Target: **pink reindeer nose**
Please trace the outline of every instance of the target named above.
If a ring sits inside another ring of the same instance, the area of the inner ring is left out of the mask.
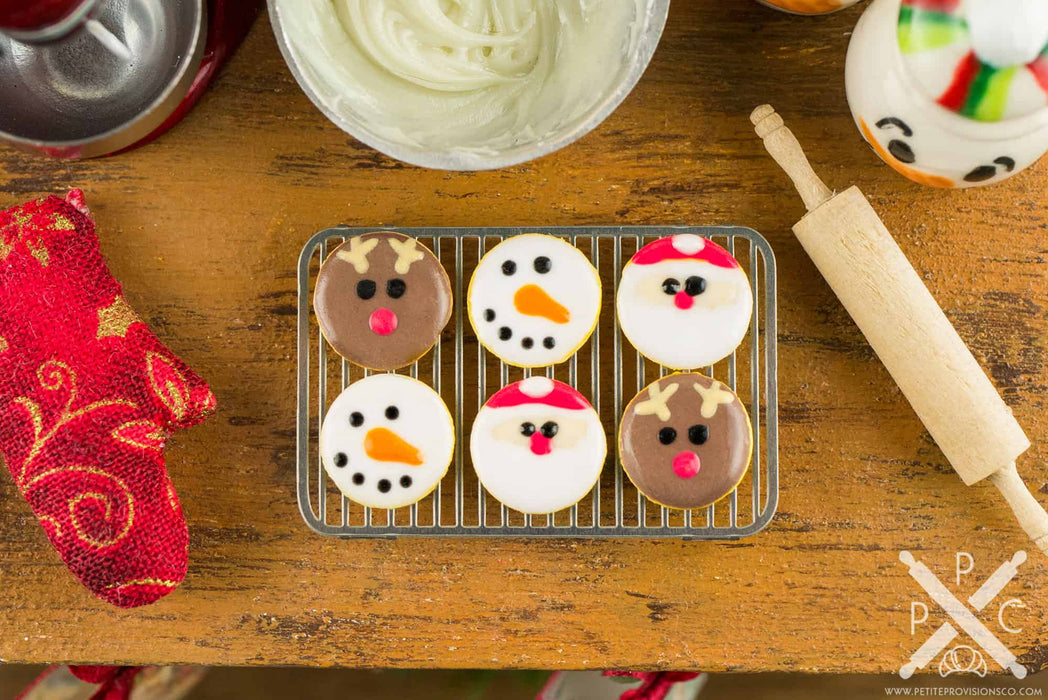
[[[677,293],[674,297],[674,302],[677,308],[683,310],[688,310],[694,305],[694,298],[682,290]]]
[[[384,308],[379,308],[372,313],[369,319],[369,325],[371,330],[378,335],[385,336],[393,333],[398,328],[398,320],[396,315],[392,310]]]
[[[535,455],[540,456],[550,454],[552,450],[552,442],[551,438],[545,437],[539,432],[535,432],[530,437],[530,449]]]
[[[673,460],[672,466],[675,474],[682,479],[688,479],[694,477],[699,471],[701,467],[701,460],[694,452],[684,451],[677,454]]]

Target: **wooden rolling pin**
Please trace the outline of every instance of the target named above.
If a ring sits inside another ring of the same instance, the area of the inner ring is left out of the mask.
[[[789,175],[809,211],[793,228],[795,235],[858,326],[950,463],[968,486],[988,477],[1004,496],[1024,530],[1042,551],[1048,553],[1048,515],[1024,484],[1015,467],[1015,461],[1031,444],[1013,415],[863,194],[855,185],[835,196],[813,171],[798,141],[770,105],[761,105],[750,116],[769,153]]]

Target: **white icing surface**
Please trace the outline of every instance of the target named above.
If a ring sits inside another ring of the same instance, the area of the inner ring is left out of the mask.
[[[644,355],[656,362],[672,369],[688,370],[712,365],[731,354],[746,335],[750,324],[753,300],[747,276],[741,269],[719,267],[706,262],[693,260],[667,260],[649,265],[627,264],[623,272],[617,299],[617,311],[621,329],[631,343]],[[675,306],[674,297],[663,292],[662,283],[667,277],[681,281],[693,275],[706,279],[706,290],[694,298],[694,306],[683,311]]]
[[[277,0],[277,8],[289,43],[301,69],[326,108],[363,127],[367,131],[396,143],[432,150],[489,153],[543,140],[565,125],[581,119],[597,106],[620,78],[636,45],[646,0]]]
[[[556,512],[575,504],[591,490],[599,476],[607,453],[607,440],[598,415],[592,408],[572,410],[537,404],[526,404],[517,406],[498,408],[484,407],[479,411],[473,426],[470,441],[473,466],[485,489],[501,502],[509,507],[525,513],[540,514]],[[557,422],[559,430],[551,442],[552,449],[548,454],[536,455],[531,451],[528,440],[520,431],[523,422],[531,422],[538,428],[549,421]]]
[[[478,338],[484,346],[508,363],[524,367],[538,367],[564,362],[588,338],[596,324],[601,309],[601,285],[597,271],[582,252],[557,237],[541,234],[524,234],[509,238],[490,250],[481,260],[470,282],[468,296],[469,317]],[[544,317],[519,313],[514,302],[515,294],[526,285],[537,285],[558,304],[568,310],[570,317],[567,323],[557,323]],[[551,270],[543,274],[536,272],[534,261],[542,256],[550,258]],[[507,260],[517,264],[513,275],[504,274],[503,265]],[[500,338],[501,328],[509,328],[512,335],[507,341]],[[550,350],[543,345],[545,338],[554,338],[554,347]],[[533,346],[527,350],[522,344],[523,338],[532,338]],[[494,321],[485,320],[488,309],[495,312]]]
[[[333,402],[325,418],[320,435],[320,452],[325,469],[338,488],[352,501],[375,508],[397,508],[416,502],[434,489],[446,472],[453,456],[455,439],[452,417],[440,396],[420,381],[401,375],[377,374],[350,384]],[[420,453],[422,465],[372,459],[367,453],[365,442],[368,432],[376,428],[388,430]],[[351,425],[350,417],[355,411],[361,413],[365,421],[358,428]],[[390,482],[390,490],[386,493],[379,492],[378,485],[384,479]],[[386,410],[394,405],[400,414],[394,419],[387,418]],[[344,467],[337,466],[337,456],[340,452],[348,458]],[[400,484],[403,476],[411,477],[411,485],[406,488]],[[363,484],[355,484],[353,478],[357,473],[364,476]]]

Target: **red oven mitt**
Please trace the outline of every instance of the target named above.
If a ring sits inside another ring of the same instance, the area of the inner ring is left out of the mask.
[[[163,449],[169,433],[205,419],[214,409],[216,400],[205,382],[163,346],[129,306],[101,256],[94,226],[78,189],[65,198],[51,197],[0,212],[0,449],[13,478],[70,571],[97,596],[121,608],[151,603],[175,589],[186,575],[188,534],[180,504],[165,468]]]

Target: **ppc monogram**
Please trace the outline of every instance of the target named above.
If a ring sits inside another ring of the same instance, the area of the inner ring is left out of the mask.
[[[1026,668],[1017,662],[1016,658],[973,613],[981,611],[1000,594],[1017,573],[1019,567],[1026,559],[1026,553],[1020,550],[1008,561],[1002,564],[968,600],[971,610],[955,597],[926,565],[916,560],[910,552],[902,551],[898,558],[908,566],[910,574],[942,609],[952,621],[944,622],[911,657],[909,662],[900,668],[899,675],[905,679],[927,664],[951,644],[959,634],[958,626],[984,651],[1003,668],[1011,671],[1016,678],[1023,679],[1027,673]],[[959,645],[946,652],[940,664],[940,674],[944,676],[954,672],[969,672],[985,675],[986,667],[980,651],[965,645]],[[928,620],[928,606],[924,603],[914,600],[911,604],[911,634],[915,633],[916,626]],[[1009,607],[1025,607],[1019,599],[1012,598],[999,605],[997,620],[1004,631],[1014,634],[1022,630],[1009,627],[1003,616]],[[968,553],[957,554],[956,578],[959,585],[962,575],[971,572],[974,567],[974,559]],[[968,568],[961,569],[962,558],[967,558]],[[919,618],[915,615],[918,609],[923,609],[923,616]]]

